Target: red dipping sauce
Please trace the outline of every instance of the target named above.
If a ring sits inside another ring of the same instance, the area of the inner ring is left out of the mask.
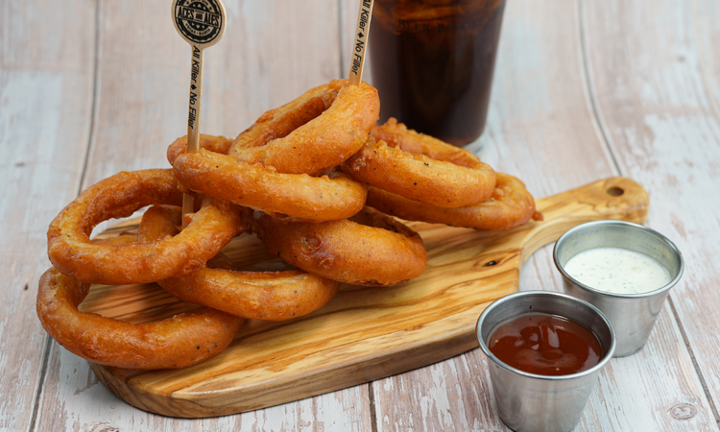
[[[587,370],[598,364],[604,355],[598,339],[592,331],[578,323],[561,316],[542,313],[526,313],[500,324],[494,328],[488,341],[489,350],[500,360],[507,365],[526,372],[542,375],[567,375]]]

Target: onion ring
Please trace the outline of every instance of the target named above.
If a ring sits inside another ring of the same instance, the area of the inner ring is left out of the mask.
[[[423,241],[417,233],[396,220],[366,206],[361,212],[348,220],[339,220],[316,224],[300,223],[284,223],[274,220],[258,211],[254,213],[253,229],[264,241],[270,254],[306,271],[339,281],[358,285],[375,286],[389,286],[398,284],[418,276],[423,272],[426,266],[426,252]]]
[[[199,147],[215,153],[227,154],[233,142],[231,139],[226,138],[223,136],[215,136],[203,134],[200,134]],[[176,157],[187,149],[187,134],[175,140],[167,149],[167,158],[171,165],[173,165]]]
[[[489,230],[507,229],[524,224],[531,219],[542,220],[542,215],[536,211],[533,197],[527,190],[520,180],[507,174],[497,173],[497,184],[491,198],[487,201],[476,205],[457,208],[444,208],[411,200],[374,187],[369,187],[368,204],[388,214],[407,220],[422,221],[430,223],[440,223],[453,226]]]
[[[121,233],[114,237],[103,239],[94,239],[90,242],[95,245],[100,244],[110,244],[119,245],[133,243],[137,242],[137,234]]]
[[[379,116],[380,101],[376,89],[364,82],[359,85],[350,85],[344,78],[310,89],[294,101],[264,113],[252,126],[237,137],[228,154],[248,163],[258,163],[273,167],[280,173],[317,175],[340,164],[361,148]]]
[[[235,205],[204,197],[201,209],[193,215],[191,223],[181,234],[175,237],[151,243],[111,244],[92,244],[89,238],[93,228],[99,223],[108,219],[130,216],[134,211],[151,204],[168,204],[179,205],[182,199],[177,182],[171,171],[155,169],[131,172],[122,172],[99,182],[85,190],[51,222],[48,232],[48,255],[54,266],[61,272],[82,282],[116,285],[132,283],[149,283],[172,276],[188,273],[203,266],[207,260],[217,254],[228,242],[240,232],[239,215],[240,209]]]
[[[54,268],[50,268],[40,279],[36,306],[37,314],[45,330],[62,346],[71,352],[94,363],[122,368],[147,370],[184,368],[201,362],[220,354],[231,342],[245,320],[210,308],[204,308],[177,315],[164,320],[136,325],[91,313],[79,312],[78,306],[88,294],[90,285],[64,275]]]
[[[309,221],[326,221],[347,218],[359,212],[364,205],[367,194],[366,188],[361,184],[350,179],[341,173],[332,171],[321,177],[312,177],[306,174],[282,174],[258,164],[249,164],[228,156],[202,149],[197,153],[190,154],[182,152],[173,162],[174,172],[180,183],[189,189],[268,213],[277,218],[289,217]]]
[[[468,151],[443,142],[435,138],[407,129],[404,124],[398,124],[395,118],[390,118],[385,125],[373,128],[371,137],[362,149],[343,165],[343,170],[354,179],[410,199],[442,207],[454,208],[477,204],[486,200],[490,197],[495,186],[496,178],[494,170]]]
[[[323,306],[336,294],[340,284],[335,281],[298,270],[271,272],[258,272],[236,271],[231,261],[221,254],[217,258],[208,261],[208,267],[214,266],[214,261],[221,260],[219,266],[224,268],[204,268],[186,275],[158,281],[159,285],[173,296],[183,301],[211,307],[244,318],[271,321],[281,321],[305,315]],[[153,206],[144,213],[137,238],[141,241],[153,241],[175,235],[181,220],[181,211],[180,207],[160,206]]]

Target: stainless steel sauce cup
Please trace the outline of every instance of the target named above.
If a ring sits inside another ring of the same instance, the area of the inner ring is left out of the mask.
[[[644,226],[624,221],[605,220],[586,223],[570,229],[559,238],[554,247],[554,262],[563,277],[563,285],[566,293],[590,302],[602,311],[612,323],[617,339],[616,357],[626,356],[634,353],[641,349],[647,341],[669,291],[680,279],[683,273],[684,265],[682,254],[673,243],[661,234]],[[619,294],[605,292],[584,284],[575,279],[565,271],[564,266],[575,255],[585,250],[599,247],[618,247],[643,253],[655,259],[669,271],[671,280],[667,285],[656,290],[638,294]]]
[[[545,291],[527,291],[506,296],[489,305],[479,318],[476,331],[480,347],[489,359],[488,365],[498,411],[502,421],[517,432],[562,432],[572,430],[579,421],[583,410],[594,387],[600,371],[613,355],[615,348],[615,338],[611,324],[597,308],[584,301],[565,294]],[[575,374],[551,376],[528,373],[505,364],[489,351],[487,342],[494,328],[513,317],[530,312],[548,313],[568,318],[590,329],[598,338],[603,350],[603,356],[599,363],[590,369]]]

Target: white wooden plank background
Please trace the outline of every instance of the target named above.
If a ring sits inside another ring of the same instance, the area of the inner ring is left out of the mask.
[[[595,179],[620,174],[636,177],[614,167],[613,156],[607,150],[603,134],[595,120],[582,46],[585,8],[576,2],[539,3],[530,0],[509,2],[502,37],[488,130],[474,146],[481,157],[495,168],[520,176],[536,196],[549,195],[587,183]],[[653,335],[664,334],[665,338],[653,338],[643,352],[627,358],[612,360],[603,373],[598,390],[593,393],[578,430],[677,431],[715,429],[713,414],[673,318],[666,307]],[[380,430],[424,430],[431,431],[506,430],[496,417],[484,358],[477,350],[436,365],[383,380],[382,385],[373,383]],[[540,289],[562,291],[562,281],[555,270],[550,246],[536,253],[521,273],[521,290]],[[684,404],[691,405],[698,413],[690,419],[677,420],[670,415]],[[651,195],[651,210],[656,200]]]
[[[74,0],[65,2],[0,0],[0,147],[3,151],[0,196],[2,263],[7,275],[0,283],[0,367],[0,430],[43,431],[229,430],[256,431],[505,431],[495,412],[483,356],[476,350],[437,364],[345,390],[240,415],[201,420],[172,419],[142,412],[119,400],[97,382],[85,362],[49,341],[34,315],[34,298],[38,277],[49,264],[45,251],[45,234],[49,221],[80,189],[121,170],[169,166],[165,158],[166,145],[185,132],[189,48],[173,30],[168,3],[133,0]],[[609,362],[589,403],[577,431],[718,431],[718,420],[720,299],[714,287],[720,286],[720,205],[716,196],[720,185],[720,3],[714,0],[549,0],[509,0],[502,34],[488,126],[482,139],[468,147],[497,169],[520,176],[537,197],[556,193],[604,177],[621,174],[641,182],[651,193],[649,225],[670,237],[684,253],[687,274],[671,295],[646,348],[637,355]],[[307,88],[347,74],[350,40],[357,16],[356,0],[281,1],[225,0],[230,25],[222,41],[206,51],[203,132],[235,136],[264,111],[291,100]],[[521,273],[521,289],[562,289],[548,246],[533,255]]]
[[[681,404],[693,405],[685,411],[717,417],[717,401],[720,394],[717,357],[720,347],[717,332],[720,327],[720,296],[715,288],[720,280],[720,217],[718,194],[720,183],[720,111],[718,107],[720,80],[717,19],[720,15],[720,3],[709,1],[677,2],[663,0],[651,2],[608,2],[602,7],[588,1],[585,12],[591,81],[601,124],[621,171],[645,185],[653,200],[647,225],[664,233],[675,242],[683,253],[686,267],[683,281],[671,292],[669,304],[678,319],[712,403],[710,412],[692,401],[697,395],[685,400],[676,397],[678,406],[665,412],[677,417]],[[677,351],[684,347],[678,340]]]
[[[39,386],[46,369],[43,361],[48,340],[35,315],[35,294],[38,277],[49,265],[46,253],[46,232],[49,222],[65,204],[77,196],[82,177],[87,142],[91,131],[95,26],[93,2],[74,0],[61,4],[49,1],[11,2],[3,0],[0,4],[0,146],[2,153],[0,176],[0,216],[3,223],[0,232],[1,257],[3,276],[0,282],[0,371],[0,430],[27,430],[32,422]],[[78,27],[76,20],[87,24]]]

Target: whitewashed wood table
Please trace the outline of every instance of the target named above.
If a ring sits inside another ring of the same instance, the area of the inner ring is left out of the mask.
[[[0,286],[0,430],[5,431],[237,431],[507,431],[496,414],[483,356],[476,350],[420,369],[327,394],[238,415],[198,420],[166,418],[139,410],[114,397],[93,375],[87,362],[63,350],[46,335],[34,313],[38,277],[48,266],[45,234],[50,220],[84,188],[118,171],[170,166],[165,159],[166,145],[185,132],[188,46],[178,38],[170,19],[170,2],[75,0],[0,0],[0,185],[0,239],[4,276]],[[635,356],[612,360],[603,372],[577,431],[715,431],[719,429],[720,365],[720,137],[720,3],[716,0],[508,0],[487,128],[481,139],[467,147],[498,170],[521,176],[536,197],[554,194],[606,177],[621,175],[634,179],[649,191],[651,202],[647,225],[671,238],[684,254],[687,269],[681,282],[673,289],[647,346]],[[267,1],[225,0],[229,26],[222,42],[206,53],[203,132],[234,136],[263,112],[292,99],[308,88],[346,75],[358,3],[349,0]],[[561,290],[561,281],[552,264],[551,244],[534,254],[521,272],[520,289]]]

